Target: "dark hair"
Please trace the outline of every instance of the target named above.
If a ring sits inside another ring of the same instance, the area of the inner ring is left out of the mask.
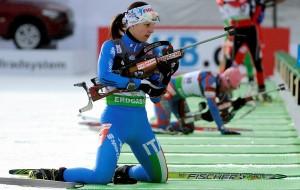
[[[113,39],[120,39],[123,35],[124,34],[126,29],[124,28],[126,27],[124,23],[122,21],[125,15],[125,13],[120,13],[122,14],[119,14],[115,17],[110,26],[110,38]],[[130,10],[134,8],[139,7],[146,5],[148,5],[148,3],[140,1],[138,1],[133,3],[126,9],[129,10]]]

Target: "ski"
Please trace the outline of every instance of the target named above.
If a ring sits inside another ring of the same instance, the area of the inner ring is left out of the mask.
[[[24,178],[20,178],[0,177],[0,184],[7,185],[12,185],[30,187],[38,187],[57,188],[76,188],[83,187],[83,184],[71,182],[53,181],[52,180],[34,179]]]
[[[289,175],[279,174],[257,173],[246,173],[216,172],[181,172],[169,171],[168,175],[170,179],[174,179],[197,180],[269,180],[274,179],[295,178],[299,178],[300,176],[300,175]],[[61,185],[65,187],[65,186],[76,187],[82,186],[82,184],[66,182],[62,182],[45,180],[38,180],[22,178],[0,178],[0,183],[5,184],[9,183],[11,184],[15,184],[19,181],[24,184],[29,183],[29,185],[32,184],[36,185],[36,186],[40,184],[42,185],[55,186]],[[28,174],[32,169],[12,169],[8,172],[13,175],[19,175],[23,176]],[[53,182],[55,183],[50,183]]]
[[[195,126],[195,130],[198,131],[217,131],[219,130],[215,127],[209,127]],[[226,127],[226,129],[236,131],[253,131],[252,129],[244,128],[234,128]]]
[[[9,174],[14,175],[21,175],[28,176],[30,171],[35,170],[33,169],[11,169],[10,171],[9,169]]]
[[[231,173],[213,172],[169,172],[169,178],[174,179],[179,179],[198,180],[260,180],[277,179],[281,179],[289,177],[289,176],[281,174],[274,174],[254,173]]]

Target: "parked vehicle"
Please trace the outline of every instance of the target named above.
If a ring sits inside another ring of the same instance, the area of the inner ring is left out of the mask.
[[[18,49],[33,49],[40,48],[49,44],[50,44],[53,39],[62,39],[73,34],[74,25],[73,22],[73,14],[72,10],[65,5],[54,2],[43,0],[0,0],[0,37],[7,39],[13,39],[14,43]]]

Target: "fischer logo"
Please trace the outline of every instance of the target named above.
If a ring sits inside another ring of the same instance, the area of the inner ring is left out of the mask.
[[[137,64],[137,68],[138,70],[142,70],[143,69],[151,66],[155,64],[156,64],[156,60],[157,59],[153,58],[152,59],[141,62],[142,63]]]

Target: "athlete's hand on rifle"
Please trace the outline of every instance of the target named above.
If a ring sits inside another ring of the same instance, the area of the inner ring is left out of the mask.
[[[138,86],[138,90],[141,90],[147,94],[151,97],[158,97],[162,95],[165,91],[166,88],[165,87],[161,87],[154,84],[149,81],[149,80],[144,79],[140,81],[142,82],[141,83],[139,87]]]
[[[177,60],[170,61],[166,61],[167,65],[171,66],[170,67],[170,74],[172,75],[178,70],[179,66],[179,59],[175,59]],[[172,45],[169,45],[169,46],[163,49],[162,51],[163,55],[165,55],[170,54],[174,52],[174,49]]]
[[[168,61],[162,62],[157,65],[157,69],[161,72],[164,78],[163,78],[162,82],[165,86],[166,85],[168,84],[170,80],[172,75],[178,70],[179,66],[179,60],[177,59],[178,60]],[[174,52],[173,46],[171,45],[167,46],[169,47],[163,49],[162,52],[163,56],[164,55],[170,54]]]

